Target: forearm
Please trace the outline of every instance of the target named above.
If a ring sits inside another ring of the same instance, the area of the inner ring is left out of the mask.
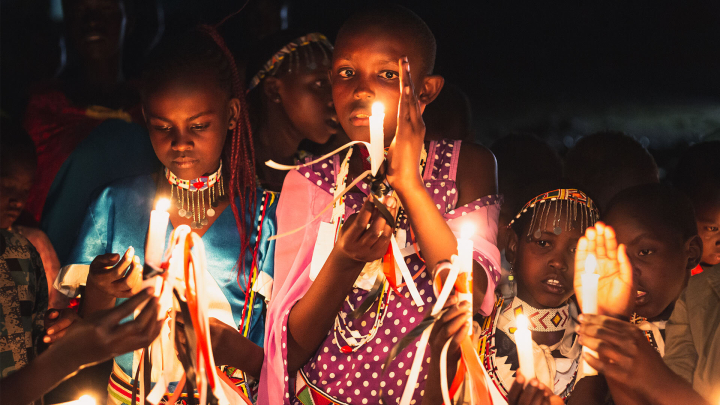
[[[352,289],[353,285],[365,264],[345,259],[336,248],[331,254],[308,291],[295,305],[289,314],[287,339],[288,343],[288,361],[287,366],[288,372],[291,376],[308,361],[325,338],[328,332],[333,326],[334,319],[340,310],[345,299]]]
[[[568,399],[568,405],[601,405],[605,404],[605,398],[608,393],[608,387],[604,377],[600,375],[593,376],[587,376],[579,380],[574,387],[571,394]]]
[[[422,183],[417,181],[408,181],[407,184],[397,190],[398,196],[410,220],[413,231],[428,269],[433,269],[437,263],[443,260],[450,260],[451,256],[457,254],[457,239],[449,227]]]
[[[422,405],[439,405],[443,404],[443,399],[441,391],[441,377],[439,363],[440,365],[440,355],[433,353],[431,356],[431,361],[426,380],[425,390]],[[458,360],[459,362],[459,357],[451,358],[456,356],[448,355],[448,366],[447,370],[448,386],[449,388],[455,376]]]
[[[237,368],[244,371],[254,378],[259,379],[264,359],[264,353],[263,348],[254,343],[236,331],[230,333],[224,334],[221,345],[223,350],[219,350],[216,356],[216,364],[225,365]]]
[[[43,394],[49,391],[63,380],[77,371],[81,366],[63,353],[67,348],[55,345],[51,345],[48,349],[22,369],[15,373],[0,380],[0,389],[3,405],[24,405],[41,398]]]
[[[96,312],[114,308],[116,302],[116,298],[99,289],[93,282],[91,278],[93,276],[89,276],[82,299],[82,303],[79,311],[79,315],[84,318]]]

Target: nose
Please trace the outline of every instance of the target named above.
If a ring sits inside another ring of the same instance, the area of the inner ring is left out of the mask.
[[[568,269],[568,260],[565,254],[557,249],[553,252],[548,261],[548,266],[554,269],[558,270],[565,273]]]
[[[374,96],[374,92],[369,84],[369,80],[363,77],[359,77],[356,82],[356,87],[354,91],[354,98],[357,100],[366,100],[370,99]]]
[[[173,151],[182,152],[188,151],[193,149],[194,145],[193,139],[188,132],[182,129],[178,128],[173,128],[170,130],[171,140],[171,147]]]

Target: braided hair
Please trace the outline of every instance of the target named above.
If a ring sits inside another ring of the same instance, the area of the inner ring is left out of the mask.
[[[240,106],[238,121],[232,131],[231,136],[227,137],[223,150],[223,168],[230,180],[229,186],[230,204],[241,240],[241,247],[238,263],[243,263],[246,251],[250,244],[250,235],[253,229],[249,229],[245,219],[248,212],[253,219],[256,206],[256,182],[254,150],[248,109],[244,87],[233,56],[215,27],[203,25],[169,43],[162,44],[151,57],[143,74],[141,94],[144,102],[147,96],[171,80],[184,77],[197,72],[207,73],[216,78],[221,88],[227,91],[228,98],[238,98]]]

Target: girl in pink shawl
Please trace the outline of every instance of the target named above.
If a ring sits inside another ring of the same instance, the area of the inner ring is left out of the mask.
[[[500,201],[496,194],[496,160],[487,149],[458,141],[424,142],[424,125],[421,115],[426,105],[433,101],[443,86],[443,77],[431,74],[434,63],[435,43],[433,35],[422,20],[404,7],[384,5],[381,9],[368,10],[349,19],[339,32],[330,75],[333,87],[333,99],[341,126],[352,140],[369,141],[368,119],[372,103],[380,100],[385,106],[384,132],[387,149],[387,181],[394,194],[382,201],[396,220],[390,224],[368,196],[371,185],[361,181],[331,210],[323,211],[336,193],[364,171],[363,145],[344,159],[337,155],[287,174],[277,211],[280,234],[311,223],[300,231],[277,241],[274,294],[268,311],[264,358],[258,404],[379,404],[381,395],[390,403],[398,403],[410,370],[415,344],[402,351],[386,370],[383,364],[391,347],[428,314],[435,298],[430,273],[437,263],[457,253],[457,236],[463,223],[474,223],[474,311],[488,315],[494,303],[493,291],[499,277],[499,252],[495,245]],[[418,288],[413,297],[406,287],[391,288],[383,278],[378,259],[384,258],[393,234]],[[424,392],[427,367],[423,367],[411,403],[419,403]],[[419,257],[412,242],[416,240]]]

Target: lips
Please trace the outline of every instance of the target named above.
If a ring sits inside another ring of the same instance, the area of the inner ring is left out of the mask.
[[[642,306],[647,304],[651,299],[650,295],[645,291],[640,290],[636,290],[636,297],[635,302],[636,306]]]
[[[350,115],[350,121],[352,125],[357,126],[369,126],[369,118],[371,114],[370,110],[367,108],[355,108]]]
[[[564,283],[556,276],[551,276],[542,281],[542,285],[543,285],[546,291],[552,294],[565,294],[566,290]]]
[[[187,157],[180,157],[182,158],[177,158],[172,161],[172,162],[176,167],[181,168],[187,168],[191,167],[196,163],[198,162],[198,159],[191,158]]]

